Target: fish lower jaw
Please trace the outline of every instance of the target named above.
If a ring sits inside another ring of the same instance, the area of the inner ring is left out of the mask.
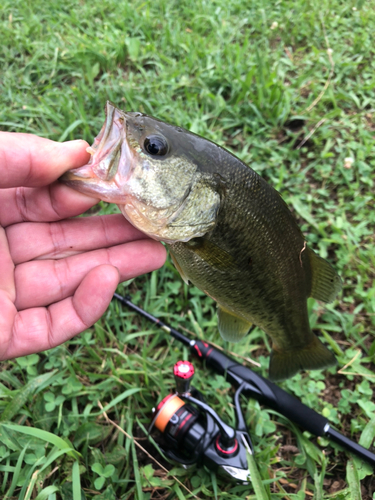
[[[151,218],[148,216],[147,211],[153,211],[155,210],[144,206],[144,213],[136,206],[132,202],[131,197],[127,203],[118,203],[118,207],[124,216],[131,224],[154,240],[161,241],[167,244],[173,244],[179,242],[186,242],[196,237],[203,236],[202,231],[193,232],[189,226],[175,227],[169,225],[171,217],[160,217],[159,219],[155,217]]]
[[[131,202],[118,204],[119,209],[126,219],[135,227],[141,231],[146,234],[151,238],[158,241],[165,241],[165,238],[163,238],[167,222],[165,219],[152,221],[145,215],[140,212]]]

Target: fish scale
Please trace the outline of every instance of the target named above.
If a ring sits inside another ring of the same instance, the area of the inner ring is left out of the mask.
[[[332,300],[341,288],[341,280],[330,264],[318,256],[309,248],[292,214],[278,192],[253,170],[223,148],[197,135],[143,114],[124,112],[107,102],[106,112],[107,120],[89,152],[93,155],[88,165],[67,172],[61,180],[75,189],[108,202],[116,203],[125,217],[139,229],[153,238],[167,243],[174,263],[184,280],[192,283],[218,303],[218,328],[223,338],[230,341],[239,341],[248,331],[252,323],[258,326],[273,338],[269,372],[271,380],[281,380],[291,376],[301,369],[321,369],[335,364],[335,357],[315,336],[309,326],[307,300],[309,296],[327,302]],[[108,169],[108,175],[103,174],[103,166]]]

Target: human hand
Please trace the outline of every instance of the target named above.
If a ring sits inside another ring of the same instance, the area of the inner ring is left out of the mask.
[[[89,327],[103,315],[119,282],[156,269],[163,265],[166,255],[164,247],[158,242],[151,240],[132,226],[120,215],[68,219],[86,211],[98,201],[55,181],[67,170],[86,164],[89,156],[84,149],[89,145],[84,141],[58,143],[32,135],[0,132],[0,359],[8,359],[45,350],[60,344]]]

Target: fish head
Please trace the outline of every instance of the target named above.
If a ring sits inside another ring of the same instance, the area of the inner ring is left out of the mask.
[[[99,134],[95,139],[93,145],[86,150],[92,155],[87,165],[67,171],[60,180],[76,190],[104,201],[117,204],[123,214],[133,225],[153,238],[167,242],[184,241],[206,233],[213,224],[213,220],[218,208],[218,196],[207,180],[203,183],[196,155],[192,154],[203,151],[206,140],[177,127],[173,126],[141,113],[122,111],[107,101],[106,110],[106,120]],[[190,214],[190,220],[186,215],[187,210]]]

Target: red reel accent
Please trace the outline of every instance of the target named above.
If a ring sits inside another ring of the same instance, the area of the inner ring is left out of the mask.
[[[231,455],[235,453],[237,451],[238,447],[238,442],[236,438],[235,440],[234,447],[228,450],[225,450],[220,447],[219,440],[220,436],[217,436],[217,438],[215,444],[218,451],[223,454],[227,455]]]
[[[157,412],[160,411],[160,410],[164,405],[173,395],[174,394],[170,394],[168,395],[164,398],[163,399],[157,406],[156,409]]]

